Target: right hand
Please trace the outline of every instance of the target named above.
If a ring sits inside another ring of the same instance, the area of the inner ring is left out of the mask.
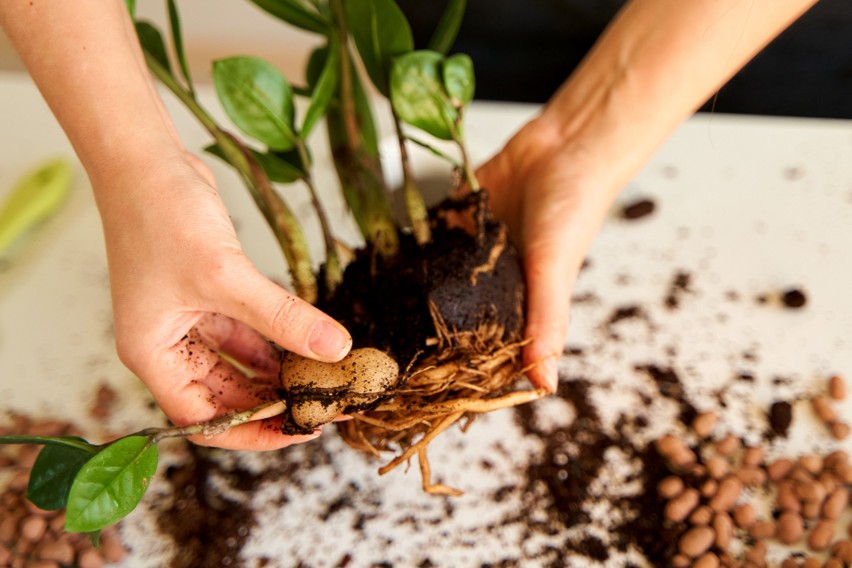
[[[546,113],[522,128],[505,147],[477,171],[477,177],[489,194],[494,215],[507,223],[514,242],[520,249],[527,282],[527,318],[525,336],[533,341],[523,349],[524,365],[530,367],[528,374],[534,383],[553,392],[557,385],[557,364],[566,340],[572,288],[587,252],[617,194],[618,186],[608,175],[600,157],[591,155],[579,144],[563,138],[558,123]]]

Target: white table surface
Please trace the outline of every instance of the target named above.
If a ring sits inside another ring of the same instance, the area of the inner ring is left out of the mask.
[[[665,360],[678,369],[693,402],[700,408],[718,408],[718,391],[728,392],[723,428],[754,437],[765,427],[763,412],[771,399],[800,397],[820,389],[827,373],[852,373],[852,122],[738,117],[717,115],[693,118],[682,126],[624,191],[622,202],[644,196],[656,200],[657,212],[633,223],[610,219],[592,247],[590,268],[582,273],[574,294],[593,293],[598,300],[575,305],[569,345],[588,348],[586,357],[562,358],[564,376],[583,376],[601,386],[593,395],[609,416],[637,412],[637,396],[646,380],[632,370],[637,363]],[[300,475],[311,483],[278,509],[266,510],[243,555],[250,560],[269,555],[277,565],[333,566],[348,553],[353,567],[384,560],[410,566],[427,557],[438,566],[468,566],[510,558],[526,559],[520,565],[536,567],[535,550],[548,544],[548,539],[524,540],[519,526],[500,523],[507,514],[527,507],[520,492],[496,504],[490,496],[502,485],[523,486],[523,468],[541,449],[541,441],[522,434],[510,412],[499,412],[475,422],[467,434],[451,431],[432,446],[432,468],[445,482],[466,489],[447,518],[445,500],[421,495],[416,467],[378,479],[375,462],[349,451],[331,432],[323,436],[332,460]],[[65,209],[18,246],[0,270],[0,408],[75,419],[95,439],[109,431],[127,432],[162,421],[142,386],[119,362],[114,352],[107,274],[99,221],[84,173],[78,165],[73,194]],[[66,139],[27,77],[0,73],[0,198],[19,176],[43,159],[58,154],[74,158]],[[248,254],[266,274],[284,279],[283,261],[246,192],[231,172],[209,158]],[[480,104],[470,113],[468,130],[475,156],[481,160],[500,147],[510,133],[535,112],[535,107]],[[170,552],[170,542],[151,533],[154,511],[145,503],[123,524],[123,538],[133,549],[126,566],[158,566]],[[624,323],[617,342],[604,339],[599,325],[618,305],[643,304],[655,325],[653,332],[643,323]],[[806,412],[799,412],[793,436],[772,451],[796,453],[813,447],[833,447]],[[356,507],[376,515],[363,532],[352,530],[351,512],[321,520],[323,510],[352,482],[361,488],[353,498]],[[95,424],[86,411],[98,383],[112,384],[121,394],[119,409],[109,424]],[[802,286],[809,298],[805,310],[785,310],[757,304],[755,296],[789,286]],[[691,273],[695,290],[676,311],[662,309],[662,298],[676,269]],[[169,107],[189,148],[200,148],[208,139],[191,117],[169,99]],[[557,426],[571,421],[571,407],[557,398],[537,403],[537,420]],[[649,411],[659,432],[673,426],[674,406],[663,401]],[[346,239],[355,242],[355,232],[336,202],[331,213]],[[288,490],[286,479],[255,496],[261,502]],[[310,208],[299,189],[294,206],[301,217],[310,218]],[[756,375],[754,384],[735,383],[731,377],[745,368]],[[234,454],[252,467],[263,467],[268,456]],[[334,176],[327,167],[318,171],[320,185],[333,191]],[[410,516],[443,521],[413,528],[402,520]],[[309,225],[315,255],[321,250],[315,224]],[[487,471],[478,465],[484,455],[494,463]],[[208,107],[219,109],[205,90]],[[421,170],[436,167],[425,159]],[[512,450],[494,453],[499,444]]]

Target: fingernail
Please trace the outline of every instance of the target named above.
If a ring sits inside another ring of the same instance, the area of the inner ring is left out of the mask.
[[[344,357],[351,346],[352,340],[348,333],[344,331],[339,327],[327,321],[321,321],[314,326],[309,338],[308,346],[311,351],[320,359],[332,361],[337,361]]]
[[[558,371],[557,362],[553,358],[549,358],[544,361],[544,369],[545,379],[551,392],[556,392],[558,385]]]

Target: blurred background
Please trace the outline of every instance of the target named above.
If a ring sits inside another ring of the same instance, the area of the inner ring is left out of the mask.
[[[477,75],[477,99],[534,102],[544,102],[575,67],[625,0],[469,0],[468,8],[455,49],[469,54],[474,59]],[[709,110],[712,103],[715,112],[836,118],[852,118],[852,0],[822,0],[734,77],[703,110]],[[318,44],[317,38],[281,24],[244,0],[179,0],[189,58],[197,79],[208,78],[212,59],[235,54],[257,54],[273,61],[295,82],[302,82],[304,57]],[[424,47],[447,1],[397,0],[412,22],[417,46]],[[138,14],[166,25],[164,0],[138,0]],[[23,69],[5,38],[0,37],[0,69]]]

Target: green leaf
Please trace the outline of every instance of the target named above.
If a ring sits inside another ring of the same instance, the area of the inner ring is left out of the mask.
[[[129,436],[112,443],[92,458],[81,468],[72,485],[68,499],[66,515],[65,530],[72,532],[94,532],[117,522],[132,511],[145,493],[156,470],[158,458],[157,446],[147,436]]]
[[[414,48],[413,36],[408,22],[404,14],[393,0],[346,0],[345,7],[348,29],[356,44],[365,68],[373,83],[381,93],[387,96],[389,92],[389,78],[392,61],[397,56],[411,52]]]
[[[301,139],[306,140],[316,123],[325,113],[335,93],[338,84],[340,65],[340,58],[337,41],[333,39],[326,50],[326,56],[322,71],[313,87],[310,104],[305,116],[300,133]]]
[[[136,0],[125,0],[126,5],[131,17],[135,17],[136,4]]]
[[[461,25],[467,4],[467,0],[449,0],[440,20],[432,36],[428,45],[428,49],[442,53],[447,54],[454,43]]]
[[[140,21],[135,23],[136,32],[142,49],[152,57],[172,76],[173,73],[170,62],[162,35],[158,29],[152,24],[146,21]]]
[[[47,445],[41,450],[32,468],[26,496],[32,503],[44,510],[57,510],[65,507],[70,489],[75,477],[82,466],[95,455],[94,452],[68,446]]]
[[[173,0],[168,0],[168,7],[170,27],[171,31],[173,44],[183,76],[191,93],[194,93],[194,88],[185,54],[180,17],[176,4]]]
[[[449,94],[452,103],[456,108],[460,108],[470,103],[473,99],[475,88],[475,83],[473,67],[473,62],[469,56],[462,54],[457,54],[447,58],[444,62],[442,68],[442,75],[445,90]]]
[[[295,145],[296,137],[293,127],[294,114],[292,89],[281,73],[269,62],[255,57],[241,56],[214,61],[213,76],[218,96],[227,114],[242,131],[276,150],[289,150]]]
[[[56,158],[45,162],[27,173],[17,182],[0,208],[0,256],[6,253],[12,244],[36,225],[55,214],[65,202],[70,189],[73,172],[71,164],[65,158]]]
[[[321,15],[309,9],[302,3],[297,0],[250,0],[257,6],[268,13],[292,25],[305,30],[321,34],[326,35],[330,32],[333,26],[329,20]]]
[[[263,153],[253,149],[249,149],[255,159],[263,169],[270,181],[281,183],[292,183],[302,178],[304,174],[296,165],[277,154],[271,153]],[[227,158],[221,148],[215,143],[204,148],[205,151],[227,162]],[[294,158],[298,161],[298,155]]]
[[[437,52],[422,50],[403,55],[394,61],[391,76],[391,100],[394,110],[401,120],[423,130],[436,138],[448,140],[453,139],[458,113],[443,86],[442,67],[444,56]]]

